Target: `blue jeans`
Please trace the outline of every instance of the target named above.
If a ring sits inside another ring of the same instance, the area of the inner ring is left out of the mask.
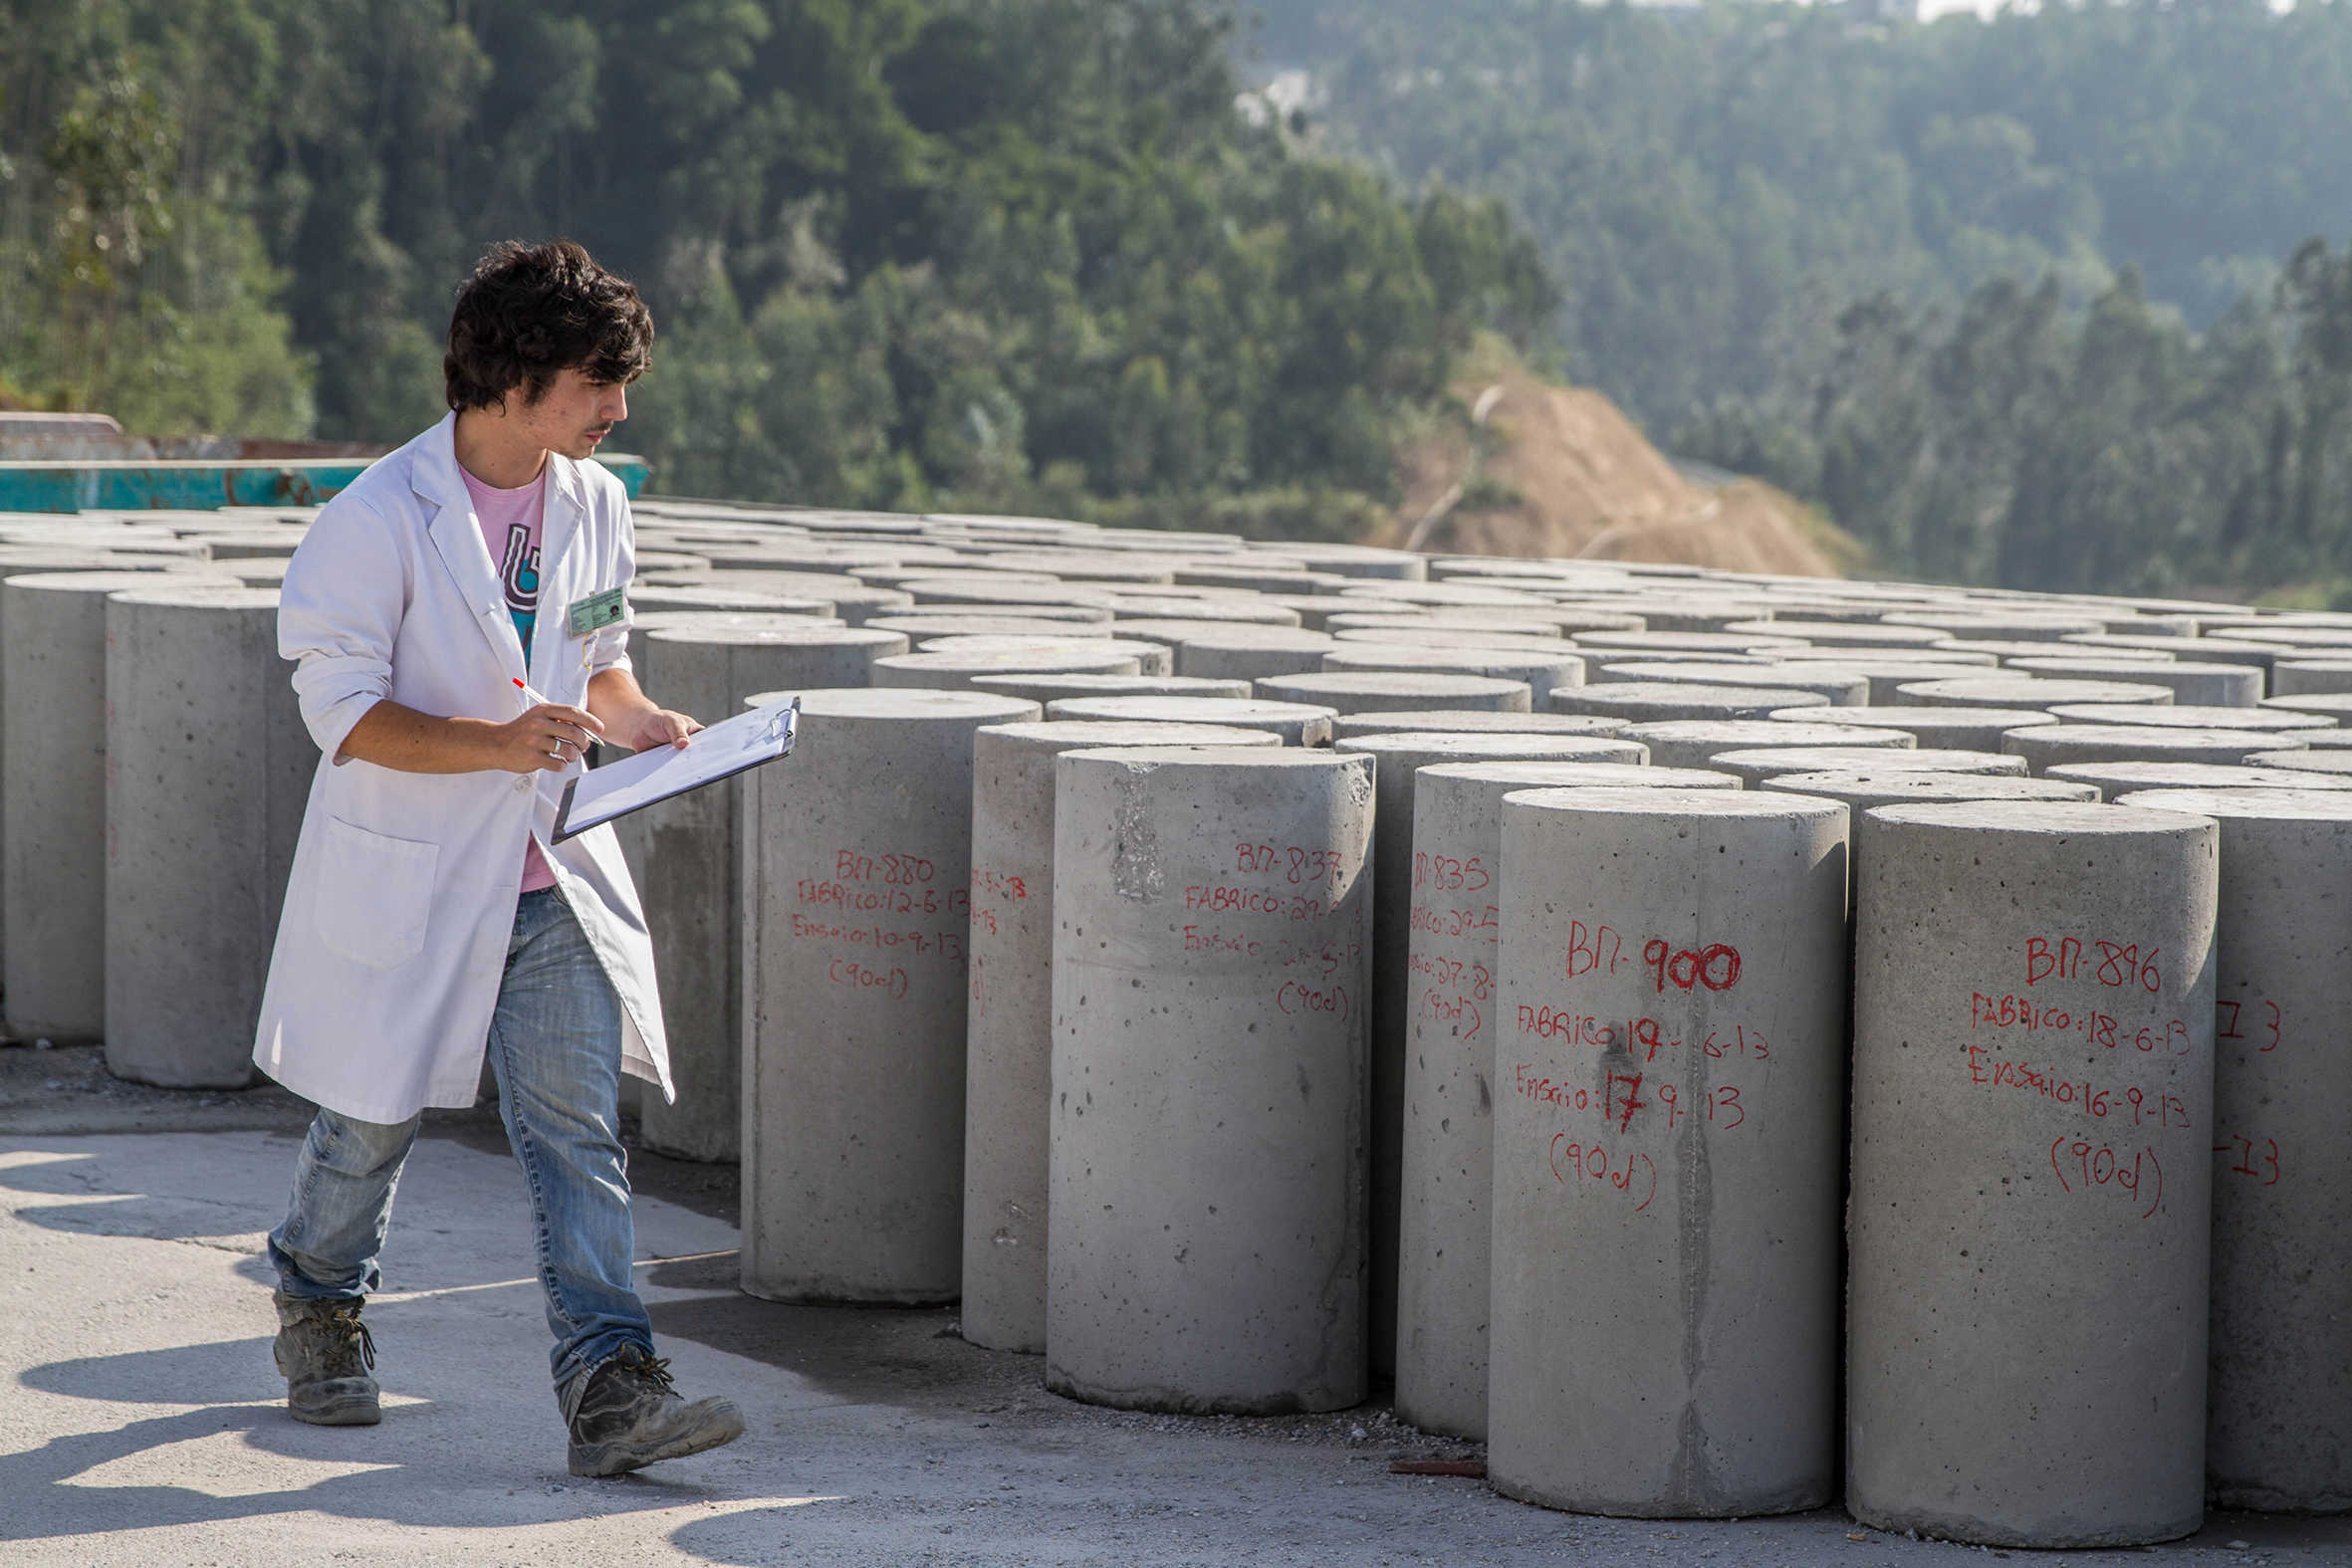
[[[539,1268],[554,1345],[550,1362],[560,1406],[569,1420],[592,1370],[629,1344],[651,1353],[650,1321],[632,1283],[633,1222],[616,1116],[622,1030],[621,1006],[571,909],[553,888],[521,895],[487,1046],[509,1140],[530,1186]],[[367,1123],[321,1108],[298,1158],[291,1209],[268,1242],[286,1294],[319,1299],[359,1299],[380,1285],[378,1263],[398,1178],[418,1132],[418,1117],[393,1125]]]

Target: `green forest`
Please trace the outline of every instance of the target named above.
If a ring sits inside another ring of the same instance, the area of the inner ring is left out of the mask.
[[[620,446],[649,457],[666,492],[855,506],[1021,510],[1346,535],[1388,492],[1390,433],[1442,402],[1453,358],[1491,329],[1539,349],[1557,304],[1531,245],[1499,206],[1435,189],[1411,198],[1352,161],[1295,155],[1284,126],[1251,127],[1236,112],[1230,13],[1174,0],[0,0],[0,375],[20,402],[106,408],[134,429],[400,440],[439,415],[439,347],[455,286],[486,243],[505,236],[577,238],[647,292],[660,337]]]
[[[105,409],[136,431],[399,441],[438,415],[440,338],[455,284],[490,240],[574,236],[645,289],[662,335],[620,445],[652,460],[661,492],[840,505],[1019,510],[1156,525],[1348,538],[1393,511],[1399,441],[1465,412],[1450,390],[1470,361],[1502,350],[1609,393],[1671,452],[1769,480],[1814,504],[1894,573],[2014,586],[2160,591],[2229,584],[2327,603],[2352,579],[2351,0],[2125,0],[1915,23],[1871,6],[1724,0],[1671,8],[1540,0],[0,0],[0,405]],[[1304,92],[1244,97],[1286,70]]]
[[[1570,376],[1610,393],[1671,451],[1766,478],[1816,503],[1896,572],[2016,587],[2174,590],[2195,584],[2291,585],[2326,597],[2352,570],[2352,263],[2326,245],[2352,222],[2352,3],[2306,0],[2281,15],[2260,0],[2123,0],[1910,22],[1870,4],[1586,5],[1570,0],[1263,0],[1254,70],[1311,72],[1306,143],[1382,168],[1404,189],[1445,187],[1501,196],[1537,239],[1562,295],[1558,329]]]

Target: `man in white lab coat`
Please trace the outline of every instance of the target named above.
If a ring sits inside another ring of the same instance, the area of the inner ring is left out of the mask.
[[[723,1398],[689,1404],[675,1395],[632,1282],[633,1232],[616,1104],[622,1070],[671,1092],[651,951],[639,902],[609,826],[553,842],[561,785],[595,737],[632,749],[684,743],[696,721],[659,708],[638,689],[625,651],[633,549],[625,491],[590,455],[626,410],[625,387],[648,366],[653,325],[635,291],[573,244],[506,244],[486,255],[456,301],[444,369],[450,417],[374,465],[325,508],[286,571],[279,630],[306,721],[325,754],[309,797],[262,1009],[255,1058],[266,1073],[322,1106],[296,1165],[292,1205],[268,1245],[280,1277],[277,1357],[295,1419],[322,1425],[371,1425],[379,1419],[373,1343],[358,1317],[377,1272],[395,1187],[424,1106],[470,1107],[488,1051],[510,1141],[527,1179],[573,1474],[610,1474],[728,1443],[743,1432],[742,1412]]]

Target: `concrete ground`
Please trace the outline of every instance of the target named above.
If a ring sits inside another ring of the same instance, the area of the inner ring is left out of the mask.
[[[1477,1455],[1398,1426],[1379,1403],[1333,1417],[1258,1420],[1153,1418],[1092,1410],[1044,1393],[1039,1358],[979,1351],[956,1336],[952,1311],[780,1308],[734,1291],[734,1172],[634,1155],[642,1287],[684,1393],[728,1392],[750,1413],[750,1434],[733,1448],[604,1482],[572,1479],[544,1372],[548,1336],[530,1258],[523,1191],[495,1121],[478,1112],[436,1118],[408,1167],[385,1259],[386,1288],[368,1308],[388,1408],[379,1428],[320,1430],[287,1420],[268,1347],[274,1324],[260,1239],[279,1217],[306,1108],[279,1091],[183,1096],[113,1083],[90,1049],[0,1048],[0,1565],[421,1564],[507,1565],[1398,1564],[1957,1565],[1978,1550],[1865,1532],[1838,1511],[1734,1523],[1617,1521],[1549,1512],[1502,1499],[1477,1481],[1391,1475],[1390,1459]],[[2156,1551],[2066,1554],[2084,1561],[2352,1562],[2352,1521],[2267,1520],[2239,1514]]]

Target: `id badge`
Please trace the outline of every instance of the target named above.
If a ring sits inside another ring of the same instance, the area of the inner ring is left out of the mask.
[[[619,621],[625,613],[624,589],[615,587],[575,602],[568,609],[568,630],[573,637],[585,637]]]

